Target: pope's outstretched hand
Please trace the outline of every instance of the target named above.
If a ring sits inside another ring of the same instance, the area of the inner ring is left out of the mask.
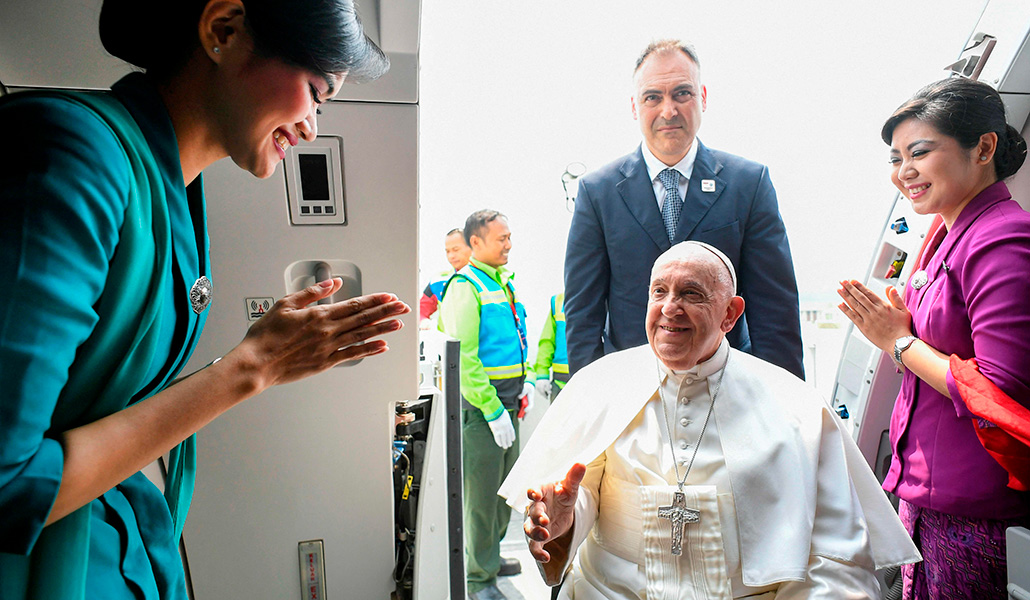
[[[551,561],[551,552],[557,548],[545,549],[546,544],[563,536],[571,530],[574,520],[574,509],[579,492],[579,488],[586,471],[585,465],[576,462],[571,468],[563,481],[545,484],[539,489],[531,489],[526,492],[531,503],[527,509],[527,516],[523,526],[529,541],[530,552],[537,561],[544,563]]]

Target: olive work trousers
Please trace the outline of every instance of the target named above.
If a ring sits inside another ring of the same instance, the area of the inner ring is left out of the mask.
[[[511,516],[511,509],[496,492],[518,458],[519,452],[519,422],[513,410],[509,410],[516,434],[515,442],[507,449],[502,449],[495,443],[493,435],[480,410],[463,409],[463,475],[465,547],[468,592],[473,593],[495,584],[500,565],[500,542],[506,532]]]

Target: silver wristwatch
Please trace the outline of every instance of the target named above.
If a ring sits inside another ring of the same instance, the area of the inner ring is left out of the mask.
[[[912,343],[918,339],[917,337],[910,335],[898,338],[894,343],[893,358],[898,367],[904,367],[902,360],[902,353],[910,347]]]

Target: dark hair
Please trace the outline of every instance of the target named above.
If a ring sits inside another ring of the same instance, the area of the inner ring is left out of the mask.
[[[464,237],[467,244],[471,247],[471,236],[475,235],[482,238],[489,223],[499,218],[506,219],[505,215],[495,210],[483,209],[473,213],[466,219],[464,230]]]
[[[389,62],[385,55],[364,33],[352,0],[244,0],[245,22],[254,41],[255,51],[265,56],[274,57],[321,74],[347,73],[346,82],[361,82],[375,80],[389,69]],[[158,76],[172,75],[184,65],[198,45],[197,24],[208,0],[177,0],[168,2],[131,0],[104,0],[100,16],[100,38],[106,50],[113,55]]]
[[[671,50],[677,50],[681,52],[691,59],[700,70],[700,63],[695,48],[690,44],[681,40],[671,39],[664,39],[662,40],[652,41],[644,50],[637,59],[633,73],[635,74],[649,56],[657,52],[661,52]]]
[[[455,228],[449,231],[448,231],[445,237],[449,237],[452,235],[456,234],[460,234],[464,239],[464,233],[462,229],[460,228]]]
[[[968,150],[976,146],[983,134],[993,132],[997,134],[998,140],[993,162],[998,181],[1004,179],[1016,173],[1024,162],[1027,152],[1027,144],[1018,131],[1006,122],[1004,104],[998,92],[990,85],[961,77],[952,77],[928,85],[919,90],[913,97],[899,107],[883,125],[881,136],[885,143],[891,144],[895,128],[908,118],[915,118],[932,126],[941,133],[955,139],[961,147]]]

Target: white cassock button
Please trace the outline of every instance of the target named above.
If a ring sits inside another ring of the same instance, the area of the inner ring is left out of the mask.
[[[684,417],[680,419],[680,424],[685,427],[689,425],[691,422],[688,418]]]
[[[689,403],[689,398],[685,396],[681,398],[680,399],[681,404],[685,404]]]
[[[688,448],[688,443],[685,441],[681,441],[679,445],[680,445],[680,448],[685,450],[686,449]]]

